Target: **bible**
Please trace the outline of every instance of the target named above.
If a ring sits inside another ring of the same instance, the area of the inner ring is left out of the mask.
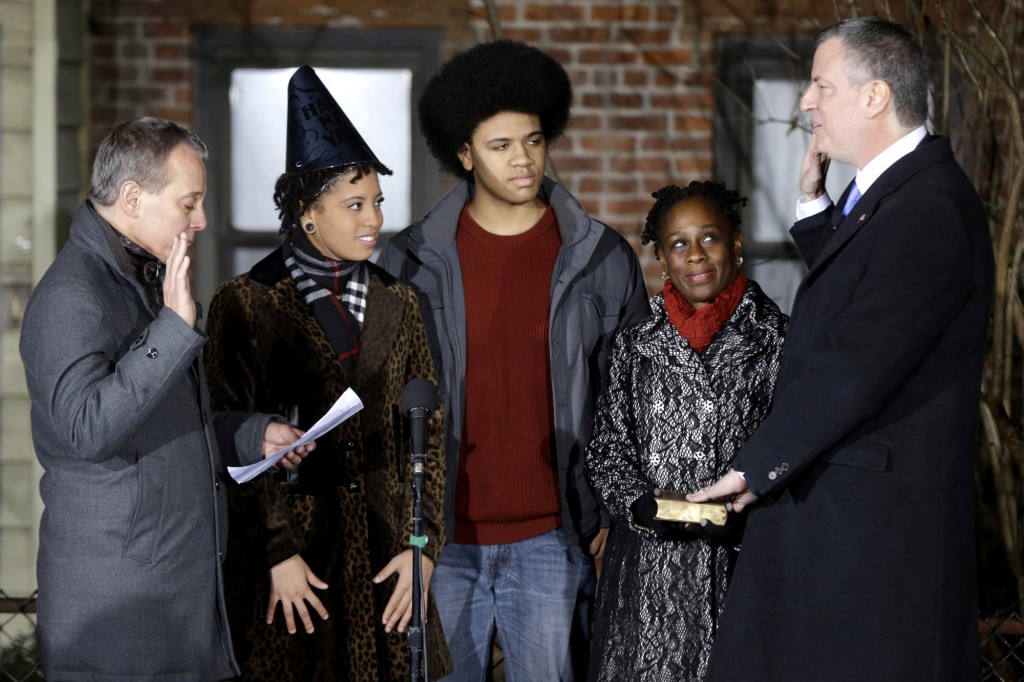
[[[668,521],[699,523],[705,518],[710,523],[720,526],[725,526],[728,511],[726,505],[721,503],[696,503],[687,501],[684,493],[660,490],[655,490],[655,501],[658,508],[654,518],[659,520]]]

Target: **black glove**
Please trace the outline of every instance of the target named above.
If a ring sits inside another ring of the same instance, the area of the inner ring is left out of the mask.
[[[685,525],[695,535],[700,537],[715,545],[735,547],[740,544],[746,523],[747,514],[730,511],[727,516],[725,525],[721,526],[713,524],[708,521],[701,523],[691,523]]]
[[[659,520],[654,518],[657,511],[657,504],[654,488],[641,495],[633,504],[631,508],[635,524],[650,531],[659,538],[678,540],[689,539],[693,535],[686,530],[686,524],[680,522]]]

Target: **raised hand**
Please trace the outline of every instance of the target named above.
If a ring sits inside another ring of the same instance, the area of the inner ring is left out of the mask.
[[[194,327],[196,320],[196,311],[195,302],[191,294],[189,274],[190,257],[186,254],[189,243],[184,233],[175,237],[170,256],[166,264],[166,271],[162,286],[163,292],[164,306],[177,314],[190,327]]]
[[[801,165],[799,180],[800,189],[804,202],[812,201],[825,193],[825,182],[830,160],[827,154],[817,151],[817,136],[812,134]]]

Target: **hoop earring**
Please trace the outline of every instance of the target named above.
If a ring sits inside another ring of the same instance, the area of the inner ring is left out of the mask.
[[[737,267],[742,266],[744,260],[742,256],[739,256],[736,263]]]
[[[312,235],[316,233],[317,229],[315,223],[309,222],[302,225],[303,231],[308,235]]]

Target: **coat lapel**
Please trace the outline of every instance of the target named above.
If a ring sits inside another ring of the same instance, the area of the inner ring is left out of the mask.
[[[830,229],[826,230],[823,237],[825,241],[812,265],[810,266],[806,280],[822,267],[826,262],[858,233],[870,219],[876,209],[879,199],[887,190],[880,186],[880,182],[876,181],[854,206],[849,215],[843,217],[841,208],[844,204],[852,186],[848,186],[835,206],[830,217]]]

